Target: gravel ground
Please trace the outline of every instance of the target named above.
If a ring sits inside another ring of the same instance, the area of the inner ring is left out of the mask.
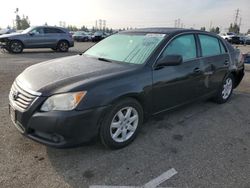
[[[58,149],[50,148],[34,142],[20,135],[11,122],[8,113],[8,92],[15,77],[27,67],[33,64],[54,58],[76,54],[88,48],[93,43],[76,43],[75,47],[71,49],[69,53],[56,53],[51,50],[25,50],[23,54],[15,55],[0,52],[0,138],[1,142],[0,153],[0,186],[5,188],[12,187],[24,188],[29,187],[89,187],[89,185],[106,185],[141,186],[171,168],[175,168],[179,173],[160,185],[167,187],[215,187],[250,188],[250,72],[246,71],[246,75],[229,102],[223,105],[218,105],[207,101],[195,103],[181,108],[170,113],[160,115],[151,119],[145,123],[137,139],[129,146],[121,150],[113,151],[105,149],[98,141],[81,147],[70,149]],[[250,47],[240,47],[243,51],[250,51]]]

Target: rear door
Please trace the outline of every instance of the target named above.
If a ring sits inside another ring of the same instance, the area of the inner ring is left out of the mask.
[[[49,28],[44,28],[44,32],[46,37],[47,45],[50,47],[54,47],[56,46],[58,41],[59,41],[60,35],[64,34],[62,33],[64,32],[59,29],[55,28],[51,28],[47,27]]]
[[[202,88],[200,89],[205,93],[203,94],[208,94],[217,91],[219,87],[220,87],[223,80],[228,71],[228,70],[230,59],[229,55],[224,45],[219,38],[205,34],[198,34],[198,38],[200,43],[201,56],[200,60],[204,83]]]
[[[195,36],[192,34],[183,34],[173,39],[169,44],[163,51],[159,58],[169,55],[181,55],[183,58],[183,62],[181,65],[164,67],[160,69],[155,68],[153,71],[153,112],[155,113],[169,109],[196,99],[199,95],[198,90],[196,90],[202,86],[198,86],[203,83],[199,81],[202,77],[200,70],[200,65],[198,56],[197,51],[197,42]]]

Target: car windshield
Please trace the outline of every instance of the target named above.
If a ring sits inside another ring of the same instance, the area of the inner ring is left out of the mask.
[[[85,55],[97,58],[104,58],[108,60],[134,64],[143,64],[150,55],[164,38],[166,34],[115,34],[103,40],[88,50],[84,53]]]
[[[33,28],[34,30],[34,27],[30,27],[26,29],[21,32],[22,33],[24,34],[29,33]]]

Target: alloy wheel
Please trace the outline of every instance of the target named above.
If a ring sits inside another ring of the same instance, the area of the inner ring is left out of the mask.
[[[136,109],[132,107],[126,107],[121,109],[116,113],[111,122],[110,128],[110,132],[112,139],[116,142],[120,142],[118,143],[124,142],[128,140],[132,137],[136,130],[138,126],[139,121],[139,117],[138,113]]]
[[[222,94],[222,98],[225,100],[229,97],[232,91],[233,86],[233,82],[231,78],[229,76],[225,81],[223,87]]]
[[[22,47],[23,48],[21,43],[19,42],[12,42],[10,46],[11,51],[15,53],[19,53],[22,51]]]

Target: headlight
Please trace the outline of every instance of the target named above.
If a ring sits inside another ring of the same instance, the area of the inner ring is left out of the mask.
[[[83,92],[67,93],[63,94],[59,94],[49,97],[44,103],[41,108],[41,111],[66,111],[73,110],[79,103],[84,97],[86,95],[87,91],[81,91]]]

